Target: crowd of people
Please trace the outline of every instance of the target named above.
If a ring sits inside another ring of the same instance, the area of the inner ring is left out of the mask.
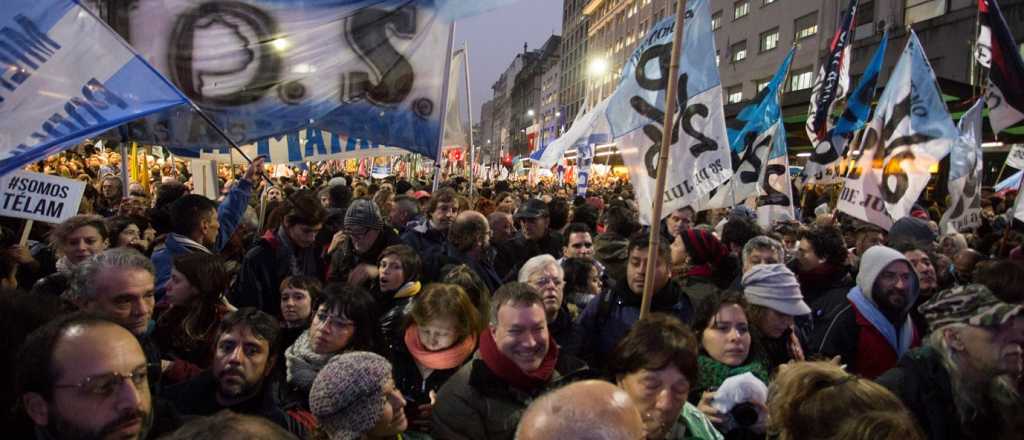
[[[401,177],[374,179],[336,172],[308,172],[303,179],[267,177],[263,159],[225,174],[223,194],[215,200],[190,192],[184,174],[172,169],[145,185],[124,186],[116,165],[66,154],[37,164],[37,170],[89,181],[79,214],[57,225],[35,225],[28,245],[18,244],[22,221],[4,217],[0,234],[0,324],[5,431],[13,438],[64,439],[488,439],[961,439],[1014,438],[1024,431],[1024,252],[1019,242],[1024,225],[1012,220],[1012,195],[985,194],[983,225],[967,234],[938,232],[938,204],[923,203],[887,230],[817,207],[828,203],[826,192],[809,193],[799,216],[763,228],[748,207],[697,212],[687,207],[666,214],[656,240],[640,222],[633,191],[624,181],[576,195],[562,186],[454,178],[439,183]],[[653,283],[649,314],[641,316],[642,291]]]

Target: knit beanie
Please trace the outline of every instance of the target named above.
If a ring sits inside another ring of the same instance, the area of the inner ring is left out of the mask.
[[[377,205],[370,200],[366,199],[356,199],[350,204],[345,214],[344,225],[346,228],[353,227],[364,227],[369,229],[382,230],[384,225],[381,214]]]
[[[709,263],[713,264],[717,264],[728,252],[724,245],[711,233],[705,230],[692,228],[684,231],[681,235],[686,252],[692,265],[700,265]]]
[[[741,283],[744,295],[748,303],[765,307],[792,316],[799,316],[808,314],[812,311],[804,301],[799,284],[794,274],[783,264],[758,264],[742,276]]]
[[[310,410],[317,419],[323,431],[327,433],[331,440],[356,440],[374,427],[382,415],[385,399],[385,386],[392,377],[392,367],[386,359],[374,353],[368,352],[350,352],[334,357],[318,374],[312,386],[309,396]]]

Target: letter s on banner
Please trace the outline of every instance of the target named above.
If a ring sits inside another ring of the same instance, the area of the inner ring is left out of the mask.
[[[0,215],[57,224],[77,214],[86,183],[81,181],[25,171],[16,170],[0,178]]]

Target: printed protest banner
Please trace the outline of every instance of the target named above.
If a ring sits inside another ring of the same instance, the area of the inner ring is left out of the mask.
[[[408,151],[400,148],[372,144],[367,141],[344,137],[335,133],[313,128],[308,128],[282,136],[277,136],[261,139],[254,144],[243,145],[241,149],[248,157],[264,156],[269,164],[292,164],[313,161],[340,160],[368,157],[408,154]],[[243,163],[244,159],[239,151],[226,147],[190,149],[182,148],[173,148],[169,150],[177,156],[188,158],[197,158],[217,161],[221,163]]]
[[[940,229],[944,232],[958,232],[981,225],[981,185],[984,171],[982,145],[982,111],[983,101],[979,99],[961,118],[958,129],[960,134],[950,153],[950,162],[948,186],[948,193],[951,198],[950,209],[946,210],[940,221]]]
[[[695,203],[732,176],[731,156],[723,113],[721,85],[715,60],[714,37],[707,0],[694,0],[687,3],[677,97],[665,97],[676,17],[671,16],[656,24],[639,44],[623,69],[621,82],[610,100],[607,112],[612,134],[630,174],[640,211],[640,221],[644,224],[660,221],[652,215],[654,197],[663,197],[662,217],[675,210]],[[676,113],[664,194],[654,194],[663,128],[665,99],[676,99],[680,106]]]
[[[812,91],[806,124],[806,132],[812,144],[816,145],[821,142],[827,140],[827,133],[832,127],[831,115],[837,102],[845,96],[849,88],[850,41],[854,30],[854,22],[859,0],[851,0],[830,43],[827,57],[819,68]]]
[[[68,147],[85,138],[154,112],[186,103],[186,99],[101,21],[73,0],[5,0],[0,14],[0,94],[0,176]]]
[[[776,123],[771,149],[766,165],[762,169],[759,181],[758,196],[756,202],[757,223],[767,230],[779,221],[795,220],[795,202],[793,198],[785,130],[783,121],[779,119]]]
[[[82,181],[20,170],[15,170],[0,178],[0,215],[57,224],[77,214],[86,184]]]
[[[977,45],[976,57],[980,64],[988,69],[988,85],[986,93],[986,104],[989,109],[989,121],[993,131],[998,133],[1024,119],[1024,63],[1013,34],[1008,27],[1001,10],[995,0],[978,0],[978,7],[981,24]]]

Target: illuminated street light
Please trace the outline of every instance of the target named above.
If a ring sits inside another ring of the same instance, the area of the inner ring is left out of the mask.
[[[271,46],[278,51],[282,51],[288,48],[290,44],[286,39],[282,38],[277,38],[270,41]]]
[[[603,58],[593,58],[588,67],[588,71],[591,76],[596,77],[606,74],[609,68],[608,62]]]
[[[531,118],[534,117],[535,113],[533,109],[529,109],[526,114],[527,116]]]

